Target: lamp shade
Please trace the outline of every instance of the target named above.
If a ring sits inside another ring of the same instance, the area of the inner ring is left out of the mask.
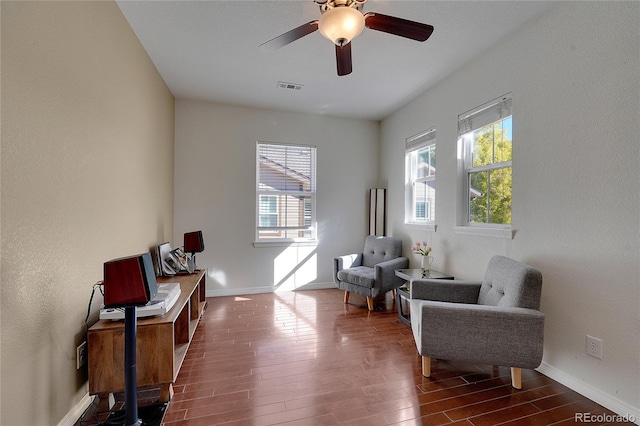
[[[365,20],[361,12],[353,8],[345,6],[341,6],[330,9],[323,13],[319,20],[318,29],[322,35],[334,43],[339,46],[343,46],[347,44],[364,30]]]
[[[139,255],[131,256],[112,260],[104,263],[104,303],[105,307],[116,307],[139,306],[144,305],[157,294],[157,283],[153,264],[150,253],[145,253]]]
[[[205,249],[202,231],[197,231],[193,232],[189,232],[184,234],[184,251],[188,253],[200,253]]]

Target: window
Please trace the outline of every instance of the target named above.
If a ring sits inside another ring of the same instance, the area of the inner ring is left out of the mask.
[[[459,144],[462,151],[465,209],[465,225],[511,226],[512,201],[512,149],[513,141],[512,130],[511,95],[508,94],[459,116]]]
[[[405,222],[413,224],[432,224],[435,220],[436,156],[436,133],[434,128],[406,139],[406,163],[405,167],[406,173],[405,200]]]
[[[309,146],[301,146],[267,143],[257,143],[257,188],[256,192],[257,214],[256,241],[276,241],[280,240],[295,241],[315,240],[315,188],[316,148]]]

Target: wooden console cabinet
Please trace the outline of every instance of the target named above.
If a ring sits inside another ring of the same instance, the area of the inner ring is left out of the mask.
[[[178,300],[169,312],[160,317],[138,318],[137,323],[136,355],[137,373],[137,387],[161,387],[161,401],[169,401],[173,392],[172,385],[176,379],[197,325],[206,305],[205,292],[205,270],[199,270],[195,274],[170,277],[158,277],[158,283],[179,282],[182,290]],[[89,393],[105,396],[111,393],[123,391],[125,386],[124,361],[124,321],[100,320],[88,330],[88,359]]]

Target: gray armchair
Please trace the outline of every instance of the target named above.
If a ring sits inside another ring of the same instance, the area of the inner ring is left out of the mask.
[[[402,240],[390,237],[372,236],[366,236],[363,252],[334,258],[333,264],[334,280],[337,286],[345,291],[344,304],[348,303],[350,292],[366,296],[368,309],[373,311],[373,298],[388,291],[396,289],[404,284],[404,280],[395,276],[395,270],[407,268],[409,262],[407,258],[402,256]]]
[[[418,351],[422,357],[422,375],[430,378],[432,358],[467,361],[473,363],[506,366],[511,367],[512,387],[521,390],[521,368],[533,369],[540,365],[543,352],[544,315],[539,311],[542,282],[541,272],[529,265],[501,256],[493,256],[490,261],[483,282],[452,280],[416,279],[411,281],[411,326]]]

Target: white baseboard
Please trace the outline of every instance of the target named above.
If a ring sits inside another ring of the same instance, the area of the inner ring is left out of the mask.
[[[619,415],[636,424],[640,425],[640,407],[634,407],[625,402],[620,400],[593,387],[560,370],[543,362],[536,370],[542,374],[564,385]],[[599,413],[590,413],[596,415]]]
[[[95,396],[93,396],[88,393],[86,393],[82,399],[74,406],[58,424],[57,426],[74,426],[79,419],[89,406],[93,403]]]
[[[242,288],[236,289],[232,288],[226,289],[206,289],[206,297],[238,296],[244,295],[268,293],[276,292],[278,290],[272,286],[265,286],[261,287]],[[326,282],[324,283],[314,283],[306,284],[295,289],[295,291],[313,290],[335,288],[337,286],[332,282]]]
[[[325,282],[323,283],[312,283],[304,285],[296,289],[296,291],[314,290],[329,289],[333,289],[337,288],[336,284],[332,282]]]

